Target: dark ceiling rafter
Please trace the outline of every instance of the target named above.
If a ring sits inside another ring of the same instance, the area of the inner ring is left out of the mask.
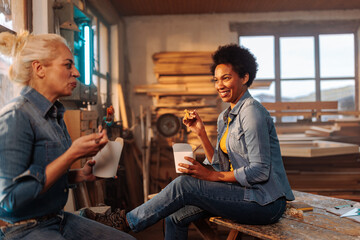
[[[201,14],[224,13],[250,13],[271,12],[294,11],[310,11],[333,10],[349,10],[360,9],[360,0],[275,0],[210,0],[130,0],[108,0],[112,4],[119,15],[124,17],[129,16],[160,15],[189,14]]]

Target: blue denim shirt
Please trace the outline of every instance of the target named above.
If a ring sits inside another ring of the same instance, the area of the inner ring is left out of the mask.
[[[68,195],[68,190],[67,173],[62,176],[47,192],[40,194],[46,180],[45,169],[47,165],[65,152],[71,146],[71,140],[63,120],[63,116],[65,109],[63,105],[57,101],[53,104],[42,95],[27,85],[21,90],[21,95],[13,100],[0,111],[0,218],[5,221],[10,222],[15,222],[26,219],[38,217],[60,211],[66,203]]]
[[[273,120],[267,110],[246,91],[233,109],[228,108],[219,115],[217,123],[217,142],[211,165],[218,171],[229,171],[229,158],[234,169],[234,174],[239,184],[246,188],[244,198],[249,201],[253,201],[263,205],[270,203],[281,197],[285,196],[287,200],[294,200],[294,196],[291,190],[282,161],[280,147]],[[219,146],[220,139],[226,130],[228,117],[231,117],[226,143],[228,155],[224,154]]]

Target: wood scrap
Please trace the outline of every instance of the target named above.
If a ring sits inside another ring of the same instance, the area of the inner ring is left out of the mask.
[[[268,110],[284,111],[295,110],[320,110],[329,109],[331,110],[338,109],[338,102],[336,101],[317,101],[313,102],[262,102],[262,105]]]
[[[288,202],[287,203],[287,207],[297,209],[295,210],[300,210],[304,212],[311,211],[313,211],[313,207],[310,205],[304,202],[298,201],[290,201]]]
[[[341,155],[346,154],[359,153],[359,146],[355,144],[342,143],[336,142],[324,141],[316,140],[318,141],[306,142],[286,142],[288,143],[281,142],[280,144],[281,152],[282,156],[287,156],[308,157]]]

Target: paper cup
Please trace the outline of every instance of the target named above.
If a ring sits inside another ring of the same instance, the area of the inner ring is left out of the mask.
[[[183,163],[191,165],[193,164],[184,158],[185,156],[193,158],[193,153],[192,148],[189,144],[183,143],[175,143],[173,146],[174,157],[175,167],[176,173],[181,173],[178,169],[178,168],[182,168],[178,166],[179,163]]]
[[[117,172],[118,166],[120,160],[121,154],[123,147],[123,139],[117,137],[115,141],[110,141],[106,144],[104,148],[99,151],[93,158],[96,162],[96,163],[93,168],[93,174],[98,177],[105,178],[111,178],[115,177]]]

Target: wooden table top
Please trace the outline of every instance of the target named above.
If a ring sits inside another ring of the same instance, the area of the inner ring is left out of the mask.
[[[326,211],[326,209],[341,205],[354,204],[358,202],[306,193],[297,191],[293,191],[297,201],[301,201],[313,206],[314,211],[304,212],[304,219],[284,215],[278,223],[267,225],[252,225],[238,224],[230,220],[216,217],[210,219],[210,221],[218,224],[261,239],[311,239],[322,240],[337,239],[341,240],[352,239],[360,239],[360,223],[347,218],[342,218],[330,212]]]

